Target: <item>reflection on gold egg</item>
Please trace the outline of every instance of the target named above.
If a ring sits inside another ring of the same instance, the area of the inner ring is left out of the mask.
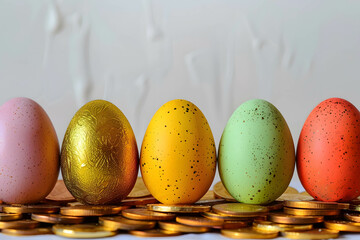
[[[113,204],[118,203],[127,196],[133,187],[137,177],[139,157],[135,136],[130,124],[124,114],[113,104],[104,100],[95,100],[86,104],[75,114],[70,123],[65,134],[61,151],[61,169],[64,181],[66,186],[73,196],[79,201],[86,204]]]

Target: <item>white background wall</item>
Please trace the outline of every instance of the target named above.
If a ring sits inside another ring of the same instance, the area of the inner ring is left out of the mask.
[[[0,103],[17,96],[31,97],[43,106],[52,120],[61,143],[68,124],[77,109],[92,99],[106,99],[117,105],[126,115],[133,127],[139,147],[148,123],[157,109],[167,101],[178,98],[190,100],[203,111],[212,128],[217,146],[226,122],[234,110],[243,102],[252,98],[262,98],[271,102],[282,112],[290,127],[296,144],[303,123],[312,109],[324,99],[337,96],[351,101],[355,106],[360,107],[359,81],[360,71],[360,1],[239,1],[209,0],[205,1],[145,0],[140,1],[110,0],[97,1],[43,0],[34,1],[20,0],[0,0]],[[301,189],[296,177],[291,185]]]

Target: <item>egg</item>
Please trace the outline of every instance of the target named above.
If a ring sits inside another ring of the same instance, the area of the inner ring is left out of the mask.
[[[208,190],[214,178],[216,167],[216,150],[213,135],[207,120],[199,108],[189,101],[177,99],[167,102],[155,113],[148,126],[141,147],[140,167],[144,182],[151,194],[159,201],[165,204],[190,204],[195,202],[201,198]]]
[[[237,201],[252,204],[267,204],[277,199],[287,188],[291,180],[294,171],[295,163],[295,149],[291,133],[285,119],[276,107],[267,101],[259,99],[253,99],[242,104],[237,108],[228,121],[221,137],[219,148],[219,171],[221,179],[225,187],[228,191]]]
[[[360,114],[357,108],[349,102],[343,99],[337,98],[331,98],[322,102],[314,108],[306,120],[301,131],[297,147],[297,169],[300,180],[303,186],[309,194],[317,200],[326,201],[349,201],[360,195]]]
[[[56,133],[52,123],[50,119],[44,110],[39,104],[32,100],[27,98],[14,98],[3,104],[0,108],[0,200],[6,203],[17,204],[25,204],[36,203],[45,198],[52,190],[57,180],[59,172],[59,145]]]
[[[130,124],[125,116],[116,106],[109,102],[104,100],[95,100],[86,104],[76,112],[67,129],[64,138],[61,150],[61,169],[65,185],[73,196],[79,201],[85,204],[116,204],[126,197],[132,189],[135,183],[137,177],[139,160],[136,139]]]

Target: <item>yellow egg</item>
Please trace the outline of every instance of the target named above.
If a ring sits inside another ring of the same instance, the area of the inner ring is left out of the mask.
[[[159,201],[165,204],[190,204],[195,202],[201,198],[208,190],[214,178],[216,167],[216,150],[211,129],[205,117],[198,107],[186,100],[173,100],[163,105],[154,115],[149,124],[143,140],[141,150],[140,167],[144,182],[151,194]]]
[[[73,196],[79,201],[86,204],[113,204],[120,203],[129,193],[133,187],[137,178],[138,166],[138,151],[135,137],[129,122],[125,116],[116,106],[109,102],[102,100],[95,100],[86,104],[75,114],[68,127],[63,141],[61,153],[61,168],[64,181],[66,186]]]

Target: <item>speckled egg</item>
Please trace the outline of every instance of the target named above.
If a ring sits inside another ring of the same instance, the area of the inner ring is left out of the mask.
[[[331,98],[322,102],[314,108],[306,120],[302,129],[299,139],[297,149],[297,166],[298,174],[302,184],[308,193],[317,200],[328,201],[348,201],[353,199],[360,195],[360,114],[357,108],[349,102],[343,99],[337,98]]]
[[[259,99],[254,99],[244,103],[237,108],[230,118],[225,128],[221,138],[219,149],[219,171],[222,182],[228,191],[237,201],[252,204],[264,204],[269,203],[275,200],[285,191],[289,184],[293,174],[295,163],[295,151],[292,136],[288,126],[284,118],[277,108],[267,101]]]
[[[155,114],[151,120],[146,131],[141,148],[140,167],[144,182],[150,192],[156,199],[165,204],[190,204],[195,202],[201,198],[208,190],[214,178],[216,166],[216,150],[211,129],[205,117],[198,107],[186,100],[173,100],[163,105]]]
[[[36,203],[45,198],[52,190],[57,180],[59,172],[59,144],[55,130],[50,119],[44,110],[39,104],[32,100],[27,98],[14,98],[2,105],[0,109],[0,200],[7,203],[18,204],[23,204]]]
[[[113,104],[104,100],[94,100],[86,104],[78,110],[70,122],[65,134],[61,150],[61,169],[65,185],[73,196],[80,202],[87,204],[117,204],[129,194],[133,187],[137,177],[139,160],[136,139],[130,124],[124,114]]]

